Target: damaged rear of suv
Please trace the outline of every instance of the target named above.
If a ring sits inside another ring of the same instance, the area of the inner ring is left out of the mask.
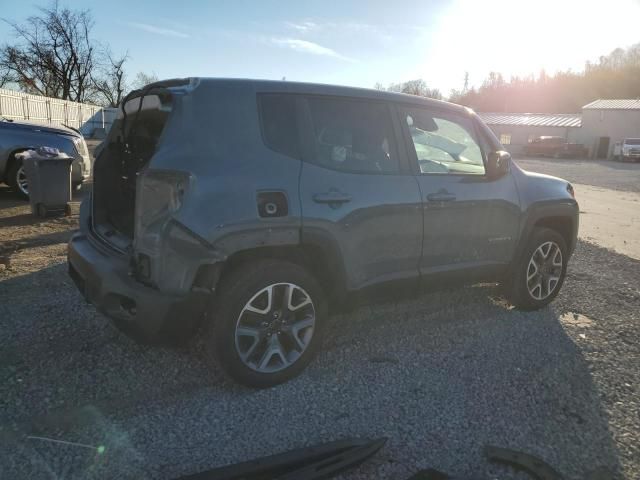
[[[70,274],[85,296],[122,329],[138,339],[151,341],[165,339],[190,330],[202,312],[206,296],[204,283],[200,290],[194,280],[198,274],[207,275],[207,267],[218,263],[221,259],[204,239],[181,223],[181,217],[189,214],[188,208],[181,212],[186,195],[198,195],[189,163],[194,157],[191,129],[182,129],[181,124],[190,124],[178,100],[193,88],[188,81],[177,80],[149,86],[128,96],[94,164],[94,185],[91,197],[81,205],[81,233],[71,240],[69,251]]]
[[[559,292],[577,236],[578,210],[571,186],[564,180],[521,171],[491,133],[472,111],[456,105],[400,94],[331,86],[250,80],[188,79],[157,82],[128,95],[95,163],[93,194],[81,207],[80,231],[71,238],[68,249],[69,273],[84,296],[126,333],[145,341],[163,341],[187,337],[202,327],[207,355],[236,381],[259,388],[278,384],[302,372],[321,344],[329,305],[339,306],[354,295],[364,299],[399,284],[404,293],[450,280],[458,282],[501,281],[510,300],[519,308],[534,309],[548,304]]]

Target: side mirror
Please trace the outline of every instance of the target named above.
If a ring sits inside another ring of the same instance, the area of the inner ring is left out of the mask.
[[[499,178],[509,172],[511,160],[511,156],[508,152],[504,151],[497,151],[489,153],[487,160],[487,177],[494,179]]]

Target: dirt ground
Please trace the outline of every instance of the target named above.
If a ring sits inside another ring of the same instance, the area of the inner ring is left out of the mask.
[[[580,238],[584,239],[636,259],[640,259],[640,193],[619,191],[586,185],[574,184],[576,194],[580,207]]]
[[[77,229],[77,216],[37,220],[33,217],[28,204],[24,201],[15,199],[14,194],[7,188],[0,185],[0,273],[19,275],[47,267],[52,262],[65,261],[66,251],[60,251],[60,245],[66,243],[72,231]]]
[[[319,442],[348,437],[389,437],[386,447],[363,466],[344,475],[343,479],[407,479],[419,468],[437,468],[456,477],[515,479],[525,478],[508,469],[487,464],[481,449],[487,442],[540,455],[570,479],[583,480],[587,472],[602,466],[629,480],[640,479],[640,267],[638,219],[640,164],[621,166],[607,163],[517,159],[524,168],[565,177],[574,183],[582,213],[580,237],[562,292],[549,307],[537,312],[518,312],[506,306],[493,285],[430,293],[414,299],[361,308],[352,313],[333,316],[322,352],[302,376],[277,388],[256,392],[233,386],[217,371],[209,371],[195,348],[171,349],[138,345],[112,327],[109,321],[84,302],[66,273],[66,242],[77,225],[77,216],[42,220],[31,217],[28,205],[0,186],[0,469],[0,478],[172,479],[209,468]],[[51,440],[73,442],[77,445],[55,443]]]
[[[636,259],[640,259],[640,163],[623,163],[600,160],[593,161],[573,160],[555,160],[531,158],[521,158],[515,160],[523,169],[550,174],[572,181],[580,208],[580,219],[579,238],[586,240]]]

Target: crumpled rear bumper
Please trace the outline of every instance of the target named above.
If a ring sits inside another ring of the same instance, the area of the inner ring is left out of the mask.
[[[70,240],[68,246],[68,267],[70,276],[87,301],[95,306],[102,313],[110,318],[119,329],[137,340],[149,343],[165,343],[185,338],[192,334],[203,315],[209,298],[206,294],[198,292],[188,292],[182,295],[168,295],[153,288],[140,283],[131,275],[127,257],[110,252],[105,248],[100,248],[97,240],[82,232],[78,232]]]

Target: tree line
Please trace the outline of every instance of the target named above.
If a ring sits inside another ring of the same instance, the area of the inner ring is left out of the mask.
[[[415,95],[442,100],[443,96],[439,89],[435,88],[429,88],[426,81],[423,79],[417,79],[404,82],[390,84],[386,87],[381,83],[379,82],[374,85],[374,89],[385,91]]]
[[[117,106],[127,91],[158,80],[155,74],[139,72],[130,83],[124,66],[129,58],[128,53],[114,54],[110,49],[92,37],[94,23],[90,10],[74,10],[60,7],[57,1],[49,7],[39,7],[39,14],[29,17],[22,23],[1,19],[11,27],[15,41],[0,47],[0,87],[12,87],[28,93],[37,94],[71,101],[93,103],[106,106]]]
[[[548,113],[577,113],[581,111],[581,107],[597,99],[630,98],[640,98],[640,42],[626,49],[618,48],[609,54],[600,57],[597,62],[587,62],[583,72],[562,71],[550,76],[543,71],[537,76],[513,77],[507,82],[499,72],[491,72],[479,88],[468,88],[467,81],[462,90],[453,90],[449,97],[450,101],[468,106],[479,112],[525,112]]]
[[[600,57],[597,62],[586,62],[584,70],[580,72],[561,71],[553,75],[547,75],[543,70],[537,76],[531,75],[524,77],[513,76],[507,81],[500,72],[491,72],[479,87],[469,87],[469,74],[465,73],[462,89],[453,89],[448,96],[449,101],[471,107],[476,111],[485,112],[577,113],[581,111],[581,107],[597,99],[626,98],[640,98],[640,42],[626,49],[618,48],[609,54]],[[419,79],[401,83],[392,84],[386,87],[379,83],[375,84],[376,89],[410,94],[439,99],[444,98],[439,90],[428,88],[426,80]]]

